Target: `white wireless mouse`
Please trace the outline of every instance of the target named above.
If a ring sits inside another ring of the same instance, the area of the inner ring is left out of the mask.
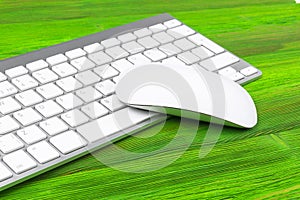
[[[168,64],[152,63],[137,67],[127,72],[121,76],[116,87],[116,94],[120,101],[132,107],[158,112],[168,113],[167,114],[207,121],[238,127],[252,128],[257,124],[257,114],[255,105],[251,97],[243,87],[225,77],[204,70],[198,67],[194,67],[177,64]]]

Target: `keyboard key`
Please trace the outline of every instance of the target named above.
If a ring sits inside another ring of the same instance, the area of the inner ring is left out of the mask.
[[[83,87],[82,83],[79,82],[79,81],[72,77],[68,77],[57,81],[56,84],[66,92],[70,92],[74,90],[76,90],[82,87]]]
[[[246,68],[245,68],[240,71],[244,76],[250,76],[258,72],[259,71],[255,68],[251,66],[250,66]]]
[[[15,86],[14,86],[10,83],[7,81],[3,81],[5,82],[1,82],[0,85],[0,98],[1,98],[17,93],[18,91]]]
[[[26,109],[16,112],[13,114],[14,118],[15,118],[24,126],[26,126],[42,120],[42,117],[35,111],[31,108],[26,108]]]
[[[0,112],[4,115],[18,110],[21,109],[21,105],[15,100],[11,97],[6,97],[8,98],[1,99],[0,102]]]
[[[102,105],[97,102],[92,102],[94,103],[91,103],[82,107],[81,110],[87,115],[91,118],[93,119],[98,118],[107,114],[108,114],[108,112],[107,108],[106,108]]]
[[[116,69],[109,65],[104,65],[100,66],[94,69],[94,72],[103,79],[108,79],[119,75],[119,73]]]
[[[230,67],[227,67],[218,71],[219,74],[225,76],[229,76],[237,72],[236,70],[229,66]]]
[[[47,120],[40,122],[39,126],[47,133],[51,136],[55,135],[64,131],[68,130],[69,127],[60,119],[58,117],[54,117]]]
[[[214,55],[215,54],[206,48],[207,47],[202,46],[200,47],[198,47],[194,49],[192,49],[192,53],[199,57],[202,60],[210,57]]]
[[[123,48],[129,52],[131,54],[135,54],[141,52],[145,50],[145,48],[136,42],[135,41],[131,41],[131,42],[126,43],[122,45],[122,49]]]
[[[70,130],[70,131],[65,132],[53,137],[49,140],[58,150],[64,154],[67,154],[72,152],[83,147],[87,144],[85,140],[74,131]]]
[[[63,94],[63,92],[59,87],[52,83],[50,83],[45,85],[44,85],[37,88],[36,91],[46,99],[50,99],[61,95]],[[63,83],[65,83],[64,80]]]
[[[1,72],[0,73],[0,82],[7,80],[7,76],[5,75]]]
[[[174,41],[174,38],[169,35],[165,32],[159,32],[161,33],[157,33],[152,36],[153,38],[162,44],[164,44]]]
[[[61,63],[63,64],[56,65],[52,67],[52,70],[57,73],[60,77],[66,77],[74,74],[77,73],[77,70],[68,63]]]
[[[13,174],[12,174],[4,164],[0,163],[0,173],[1,171],[0,176],[0,181],[3,181],[11,177],[12,177]]]
[[[135,65],[141,65],[149,63],[151,63],[151,60],[142,54],[140,53],[138,54],[136,54],[128,57],[128,60]]]
[[[114,59],[120,59],[128,56],[129,54],[129,53],[125,51],[125,50],[118,46],[117,46],[110,48],[105,51],[106,53]]]
[[[8,77],[13,78],[23,75],[29,72],[28,71],[24,66],[19,66],[17,67],[16,67],[6,70],[5,73]]]
[[[48,137],[47,136],[41,129],[39,129],[36,125],[32,125],[17,131],[17,135],[25,142],[28,144],[32,144],[40,141]]]
[[[55,159],[59,157],[60,156],[57,150],[56,150],[45,141],[43,141],[36,144],[32,145],[27,148],[28,153],[32,155],[38,162],[43,164]]]
[[[4,153],[6,154],[10,152],[14,151],[23,147],[25,145],[13,134],[6,134],[8,135],[0,136],[0,150]]]
[[[125,104],[120,101],[117,97],[116,95],[113,95],[109,96],[100,100],[101,104],[102,104],[111,111],[113,112],[120,109],[125,107]]]
[[[168,44],[166,44],[159,47],[159,49],[169,56],[172,56],[181,52],[181,50],[177,47],[174,45],[170,43]]]
[[[0,135],[2,135],[6,133],[10,132],[19,128],[20,126],[13,118],[8,115],[1,117],[0,120]]]
[[[98,90],[103,94],[106,96],[111,94],[114,93],[116,85],[110,80],[106,80],[104,81],[103,81],[99,83],[98,82],[95,86],[95,88]]]
[[[75,49],[70,51],[67,51],[65,54],[70,60],[81,57],[81,56],[85,56],[86,54],[86,52],[80,48]]]
[[[165,30],[168,28],[166,26],[160,23],[149,27],[149,28],[153,33],[157,33]]]
[[[201,62],[200,61],[200,65],[207,69],[209,71],[214,71],[220,69],[229,65],[231,65],[239,61],[240,59],[232,54],[228,52],[226,52],[221,54],[220,54],[209,59],[205,60]]]
[[[75,127],[87,122],[88,122],[89,118],[80,111],[77,109],[75,109],[61,115],[61,118],[68,124],[72,127]]]
[[[144,48],[149,49],[151,49],[160,45],[158,41],[155,40],[151,37],[150,36],[140,39],[138,39],[137,42],[141,44]]]
[[[76,95],[86,102],[89,102],[94,101],[98,99],[102,98],[103,95],[95,89],[93,87],[89,86],[89,87],[84,88],[76,91]]]
[[[177,26],[181,25],[181,22],[175,19],[174,19],[164,22],[164,25],[168,28],[173,28]]]
[[[93,44],[85,46],[84,49],[86,52],[90,54],[96,52],[100,51],[104,49],[104,47],[98,43],[93,43]]]
[[[108,48],[122,44],[121,43],[118,39],[114,38],[109,38],[111,39],[107,39],[101,42],[101,46],[102,45],[106,48]]]
[[[32,72],[35,71],[45,68],[49,66],[49,64],[43,60],[37,60],[39,61],[35,61],[27,64],[26,67],[28,70]]]
[[[188,52],[186,52],[179,54],[178,53],[178,58],[184,62],[188,65],[190,65],[199,61],[200,61],[200,58],[196,56],[190,52],[186,51]]]
[[[144,52],[144,55],[151,59],[152,61],[156,62],[167,57],[168,56],[161,51],[156,48],[152,49],[151,49]]]
[[[68,93],[68,94],[61,96],[57,98],[56,97],[56,102],[60,104],[64,109],[69,110],[82,105],[83,103],[83,101],[77,97],[77,96],[72,93]]]
[[[54,65],[56,65],[67,61],[68,59],[67,57],[62,54],[57,54],[59,55],[55,55],[48,58],[46,60],[49,64],[53,66]]]
[[[36,87],[39,85],[38,82],[29,75],[27,75],[29,74],[25,75],[12,79],[12,83],[21,90],[23,91],[26,90]]]
[[[122,60],[118,60],[110,64],[112,65],[112,66],[120,72],[123,73],[121,72],[125,72],[133,68],[134,66],[134,65],[125,59],[120,59]]]
[[[118,36],[118,40],[119,40],[123,43],[135,40],[136,38],[137,40],[137,37],[131,33],[128,33]]]
[[[151,35],[152,33],[148,28],[144,28],[136,31],[134,31],[134,33],[138,38],[140,38]]]
[[[193,35],[187,38],[190,40],[195,43],[195,44],[199,46],[202,45],[209,49],[210,50],[217,54],[221,53],[225,51],[224,48],[221,47],[215,43],[208,39],[202,35],[198,33],[194,35]]]
[[[37,166],[37,163],[26,153],[22,150],[21,150],[14,152],[7,155],[3,156],[3,160],[15,173],[19,174],[29,170]]]
[[[195,31],[190,28],[189,27],[185,25],[183,25],[176,27],[168,30],[168,31],[166,32],[175,38],[178,39],[191,35],[195,33]]]
[[[102,51],[88,55],[89,60],[90,59],[98,65],[103,65],[112,61],[113,59]]]
[[[44,84],[54,81],[58,79],[58,77],[54,72],[47,68],[45,69],[43,69],[32,73],[32,76],[36,79],[42,84]]]
[[[82,71],[94,68],[96,66],[95,63],[94,63],[86,57],[80,57],[82,58],[78,58],[74,60],[73,60],[70,62],[77,70]]]
[[[107,115],[96,120],[88,123],[77,128],[77,131],[86,139],[90,142],[94,142],[102,138],[124,130],[148,119],[152,116],[154,116],[154,113],[150,113],[146,111],[142,111],[137,109],[129,108],[125,108],[123,109],[118,111],[114,113]],[[103,126],[103,124],[105,124],[108,126]]]
[[[46,118],[48,118],[61,113],[63,112],[63,109],[56,103],[52,100],[48,100],[48,101],[42,103],[35,106],[35,109]]]
[[[238,72],[233,74],[232,74],[229,76],[228,76],[231,80],[236,81],[238,81],[244,78],[244,74],[243,76],[242,74]]]
[[[191,49],[195,47],[196,47],[196,45],[184,38],[179,40],[178,40],[174,42],[174,46],[175,44],[176,46],[184,51],[190,50]]]
[[[88,85],[96,83],[100,81],[102,79],[94,73],[92,71],[88,70],[89,71],[86,71],[79,73],[75,75],[75,78],[80,81],[83,85]]]
[[[173,56],[174,57],[170,57],[161,61],[163,62],[161,63],[165,64],[174,65],[175,64],[185,66],[185,65],[186,64],[177,58]]]

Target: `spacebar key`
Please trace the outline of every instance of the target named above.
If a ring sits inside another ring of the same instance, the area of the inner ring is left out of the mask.
[[[86,124],[78,127],[77,130],[80,134],[90,142],[94,142],[100,139],[110,135],[118,132],[135,125],[148,119],[150,119],[150,117],[155,115],[155,113],[140,110],[132,108],[125,108],[123,109],[108,115]]]

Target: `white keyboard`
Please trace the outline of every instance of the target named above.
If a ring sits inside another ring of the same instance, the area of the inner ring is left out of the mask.
[[[105,137],[113,141],[138,128],[158,122],[163,119],[162,115],[143,111],[127,107],[116,98],[114,91],[119,75],[126,70],[148,62],[181,63],[195,67],[201,67],[209,71],[223,75],[241,84],[249,82],[260,76],[261,72],[251,65],[167,14],[164,14],[96,34],[6,60],[0,61],[1,70],[0,79],[0,186],[2,190],[36,174],[62,164],[105,144]]]

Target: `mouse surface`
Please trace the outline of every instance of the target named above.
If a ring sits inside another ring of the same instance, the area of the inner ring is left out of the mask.
[[[257,124],[257,114],[255,105],[251,97],[243,87],[225,77],[204,70],[198,67],[194,67],[176,64],[172,65],[168,64],[152,63],[137,67],[122,75],[116,87],[116,94],[120,101],[132,107],[153,111],[160,112],[183,117],[197,119],[205,121],[212,121],[216,123],[239,127],[251,128]]]

